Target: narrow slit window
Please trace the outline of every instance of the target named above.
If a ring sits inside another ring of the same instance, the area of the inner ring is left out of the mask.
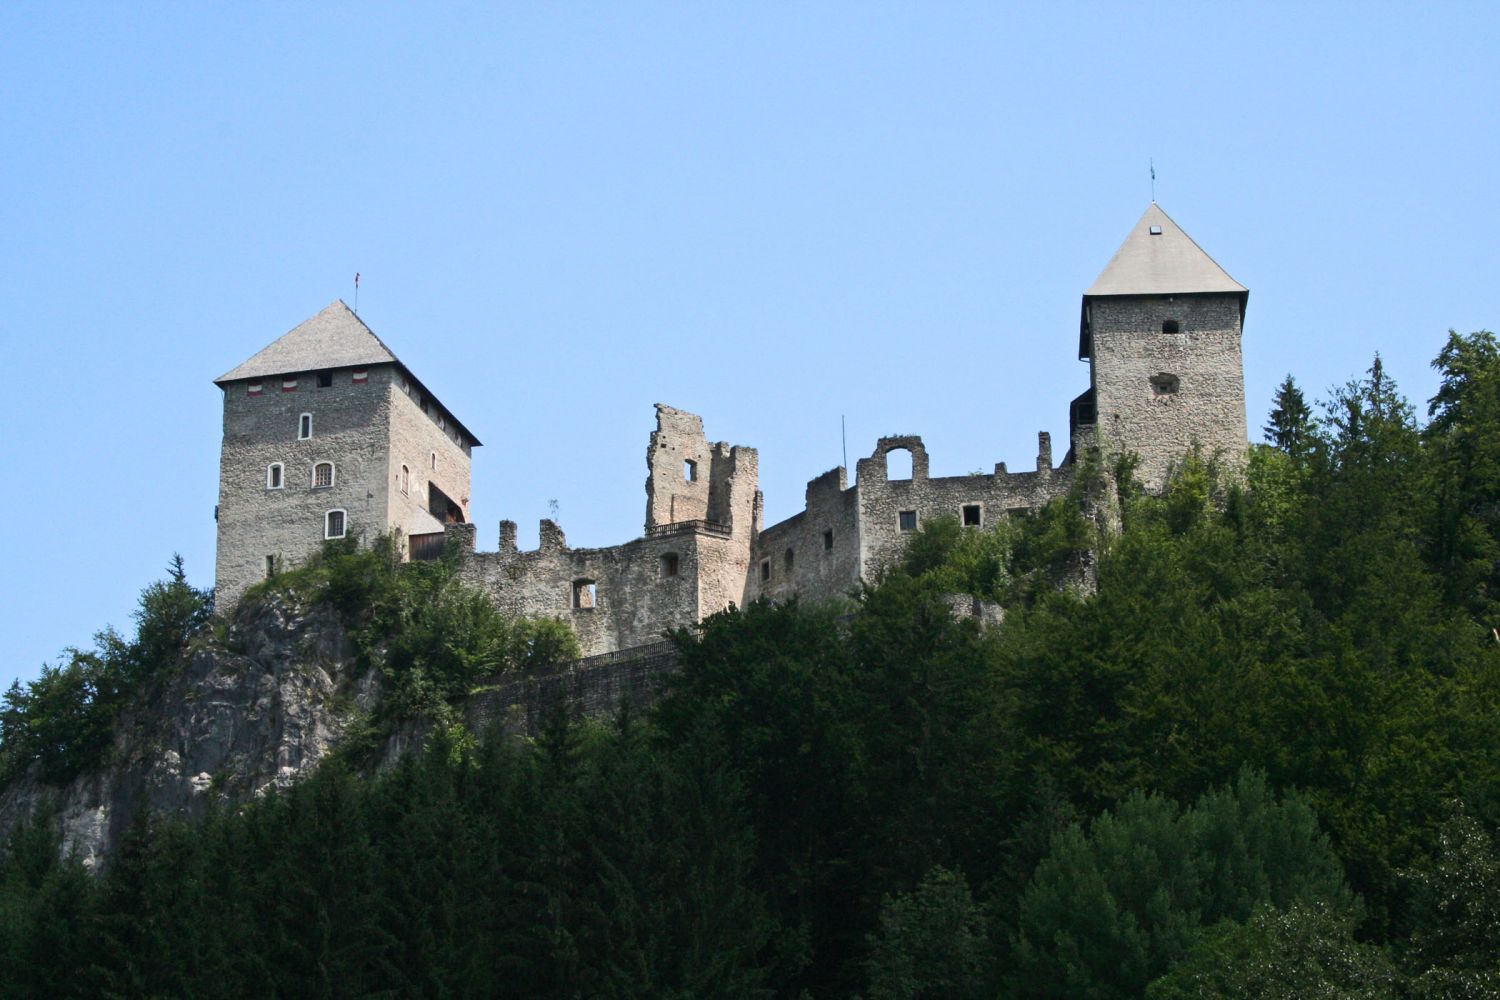
[[[325,515],[325,539],[338,539],[346,536],[346,511],[339,509],[328,511]]]
[[[432,470],[436,470],[437,458],[436,452],[434,451],[430,453],[430,467]]]
[[[267,467],[267,472],[266,489],[282,489],[284,486],[284,468],[282,463],[273,463]]]
[[[832,530],[825,530],[823,533],[823,547],[825,551],[831,551],[834,546],[834,534]]]
[[[899,529],[903,532],[910,532],[916,530],[918,521],[916,511],[901,511],[898,516]]]
[[[265,578],[269,580],[275,577],[276,573],[276,557],[273,555],[267,555],[265,558]]]
[[[315,465],[312,486],[316,488],[331,488],[334,483],[334,465],[330,462],[322,462]]]
[[[962,509],[962,522],[965,527],[981,527],[982,513],[981,505],[975,504],[970,505],[964,505]]]
[[[304,440],[312,438],[313,421],[313,417],[311,413],[304,413],[299,416],[298,431],[298,440]]]
[[[597,585],[594,580],[580,579],[573,583],[573,609],[578,610],[593,610],[597,605]]]
[[[409,469],[406,465],[402,465],[400,476],[400,490],[403,495],[409,495],[409,487],[410,473]]]

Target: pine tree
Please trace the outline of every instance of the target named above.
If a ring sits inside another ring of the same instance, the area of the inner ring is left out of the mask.
[[[1316,431],[1316,424],[1310,408],[1292,376],[1288,375],[1278,388],[1275,399],[1275,404],[1263,429],[1267,441],[1288,454],[1297,457],[1304,457],[1311,447]]]

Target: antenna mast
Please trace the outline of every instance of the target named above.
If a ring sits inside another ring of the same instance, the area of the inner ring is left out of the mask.
[[[358,314],[358,303],[360,279],[360,273],[356,272],[354,279],[354,308],[353,310],[356,315]]]

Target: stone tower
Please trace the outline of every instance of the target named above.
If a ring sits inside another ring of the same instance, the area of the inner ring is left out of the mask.
[[[1232,278],[1153,202],[1083,298],[1079,356],[1091,363],[1091,389],[1073,403],[1074,437],[1093,424],[1099,445],[1108,452],[1134,452],[1141,460],[1136,474],[1149,490],[1162,487],[1172,465],[1194,446],[1231,464],[1240,464],[1248,445],[1240,335],[1249,291]]]
[[[341,299],[214,381],[224,391],[215,599],[228,612],[248,586],[306,557],[328,539],[347,537],[369,539],[383,532],[400,531],[408,554],[420,558],[426,545],[440,546],[445,525],[468,521],[471,452],[480,442],[421,385]]]

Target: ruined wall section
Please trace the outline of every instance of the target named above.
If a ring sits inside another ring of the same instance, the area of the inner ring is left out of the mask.
[[[658,403],[656,409],[657,427],[651,434],[646,458],[648,467],[646,529],[685,521],[710,519],[710,487],[712,480],[713,455],[706,440],[701,417]]]
[[[1241,347],[1243,301],[1234,294],[1114,297],[1089,299],[1087,317],[1100,445],[1105,449],[1134,451],[1142,459],[1137,474],[1148,490],[1164,487],[1170,469],[1196,442],[1208,456],[1218,451],[1231,464],[1242,462],[1248,443]],[[1178,332],[1164,332],[1163,325],[1174,321]]]
[[[807,483],[805,510],[761,532],[757,538],[745,587],[748,600],[763,596],[778,601],[796,598],[813,603],[846,597],[860,582],[861,550],[857,489],[848,488],[847,470],[840,466]]]
[[[472,525],[448,528],[447,545],[454,547],[460,559],[459,578],[486,591],[502,613],[514,616],[541,616],[561,618],[573,626],[585,656],[656,642],[667,628],[692,624],[699,620],[698,582],[706,564],[720,557],[710,537],[705,553],[705,533],[686,527],[606,548],[569,549],[563,531],[551,520],[542,520],[538,550],[518,551],[515,522],[503,521],[498,552],[475,552]]]
[[[758,484],[758,452],[753,448],[716,443],[712,448],[712,485],[709,523],[699,526],[696,531],[698,551],[698,601],[700,618],[745,603],[745,580],[750,571],[751,549],[759,526],[763,501]]]
[[[367,539],[385,530],[388,499],[387,461],[394,366],[384,365],[361,369],[333,369],[330,386],[319,387],[316,371],[231,382],[225,385],[216,564],[216,595],[220,607],[229,611],[247,587],[265,578],[267,556],[275,557],[284,568],[296,564],[318,549],[324,541],[326,512],[337,509],[346,511],[346,534]],[[335,464],[332,486],[314,486],[314,466],[324,461]],[[302,413],[312,414],[312,436],[299,440],[299,423]],[[282,485],[274,488],[268,480],[268,467],[275,463],[282,465]],[[355,381],[356,371],[366,371],[365,381]]]
[[[460,506],[465,523],[469,518],[471,471],[471,445],[457,424],[421,391],[420,387],[397,371],[390,385],[390,444],[386,474],[388,496],[387,525],[400,530],[403,537],[444,531],[445,520],[429,510],[430,482]]]
[[[859,460],[857,485],[860,544],[860,569],[865,579],[873,579],[880,569],[898,559],[910,534],[930,519],[949,516],[964,524],[967,507],[972,528],[992,527],[1002,517],[1026,514],[1065,494],[1071,486],[1075,465],[1053,468],[1050,434],[1040,433],[1036,472],[1010,473],[1001,462],[991,474],[930,478],[928,456],[919,436],[882,437],[871,457]],[[905,449],[912,454],[912,478],[889,480],[886,459],[890,451]]]

